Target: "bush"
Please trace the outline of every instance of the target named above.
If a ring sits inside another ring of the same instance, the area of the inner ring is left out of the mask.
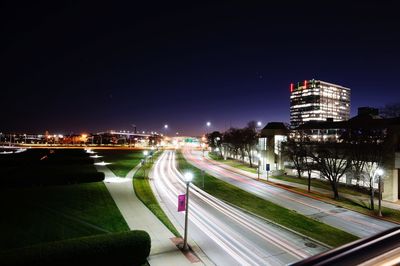
[[[131,231],[119,233],[100,235],[47,243],[7,251],[0,253],[0,265],[4,266],[31,265],[59,265],[63,266],[80,265],[94,265],[98,266],[105,265],[109,266],[112,265],[131,265],[141,265],[145,263],[150,252],[151,244],[151,239],[147,232],[143,231]]]

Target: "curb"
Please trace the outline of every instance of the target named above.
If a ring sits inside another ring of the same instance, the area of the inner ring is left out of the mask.
[[[309,240],[329,249],[335,248],[331,246],[320,241],[305,235],[285,226],[284,226],[266,218],[247,210],[240,207],[224,200],[218,198],[216,199],[220,200],[225,203],[246,213],[256,217],[267,222],[276,226],[283,229],[293,233],[299,236]],[[196,186],[192,184],[191,188],[193,188],[198,192],[204,195],[206,192]]]
[[[396,221],[383,217],[376,216],[369,214],[364,213],[360,211],[347,208],[328,201],[328,200],[323,199],[316,196],[306,194],[306,193],[299,191],[294,190],[292,189],[270,181],[266,181],[267,184],[283,189],[284,189],[293,193],[294,193],[308,197],[319,201],[342,208],[359,213],[370,217],[373,218],[400,225],[400,222]]]
[[[165,206],[164,202],[161,198],[153,182],[153,178],[149,178],[149,183],[154,195],[160,206],[171,222],[179,233],[181,238],[183,237],[183,230],[184,230],[181,225],[177,222],[175,218],[171,213],[169,209]],[[195,241],[189,238],[188,241],[189,246],[196,255],[204,265],[216,265],[212,260],[208,258],[208,257],[203,251],[197,244]],[[155,161],[152,166],[152,167],[149,172],[149,177],[152,176],[154,170],[154,166],[157,161]],[[160,156],[162,155],[161,153]]]
[[[352,211],[377,219],[384,221],[389,222],[400,225],[400,222],[395,221],[384,217],[374,216],[373,215],[364,213],[357,210],[355,210],[340,206],[336,204],[320,198],[316,196],[310,195],[306,193],[299,191],[294,190],[283,185],[272,181],[268,181],[266,180],[262,181],[255,179],[252,177],[247,175],[234,170],[227,167],[222,166],[223,163],[217,163],[207,155],[207,160],[211,162],[214,166],[215,165],[219,166],[227,170],[235,173],[244,175],[247,177],[260,182],[289,191],[293,193],[317,200],[332,205]],[[246,170],[241,170],[244,171]],[[253,173],[248,173],[251,174]]]

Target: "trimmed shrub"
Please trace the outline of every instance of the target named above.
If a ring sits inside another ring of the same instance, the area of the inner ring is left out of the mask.
[[[150,252],[151,244],[151,239],[147,232],[136,230],[127,232],[100,235],[47,243],[10,250],[0,253],[0,265],[5,266],[38,265],[48,266],[53,265],[69,266],[73,265],[94,265],[98,266],[105,265],[117,265],[126,266],[141,265],[145,263]]]

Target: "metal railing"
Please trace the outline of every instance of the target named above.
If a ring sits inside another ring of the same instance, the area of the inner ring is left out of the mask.
[[[339,265],[398,265],[400,262],[400,227],[395,227],[377,234],[373,236],[355,241],[338,248],[316,255],[295,263],[291,264],[291,266],[296,266]]]

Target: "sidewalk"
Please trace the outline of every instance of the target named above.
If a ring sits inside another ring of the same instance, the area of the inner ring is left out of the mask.
[[[116,177],[114,173],[105,166],[96,166],[97,170],[105,174],[105,178],[104,182],[121,213],[131,230],[143,230],[149,233],[151,240],[151,252],[148,260],[149,264],[154,266],[163,265],[204,265],[200,262],[196,263],[191,263],[179,249],[175,245],[173,241],[172,241],[175,237],[143,203],[136,196],[133,188],[132,179],[135,172],[139,167],[137,166],[127,174],[127,178],[122,178]]]
[[[239,169],[223,163],[221,163],[210,158],[207,153],[206,159],[212,163],[226,169],[246,176],[257,180],[257,174],[252,173],[241,169]],[[302,189],[306,190],[308,189],[307,185],[300,184],[298,183],[281,180],[269,176],[268,181],[275,183]],[[341,196],[348,199],[357,200],[369,203],[369,196],[357,196],[344,193],[340,193]],[[382,206],[396,210],[400,210],[400,204],[386,201],[382,200]],[[329,190],[315,187],[311,186],[311,190],[317,192],[331,196],[332,192]],[[266,180],[265,176],[262,176],[261,179]]]

